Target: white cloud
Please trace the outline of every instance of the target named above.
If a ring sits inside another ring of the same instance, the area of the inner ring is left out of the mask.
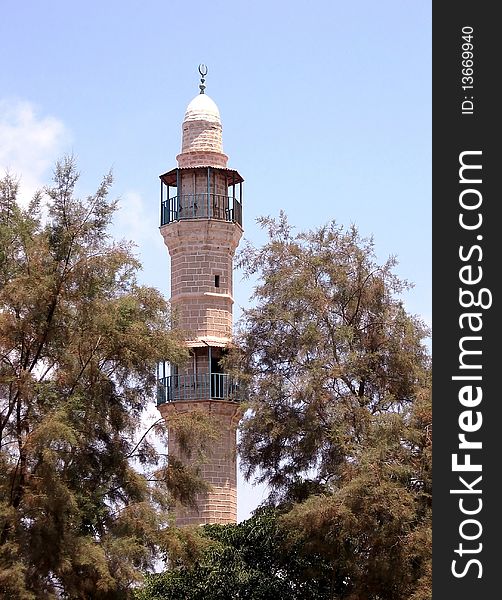
[[[35,191],[48,182],[47,173],[61,154],[70,137],[69,132],[62,121],[52,116],[44,116],[39,114],[33,104],[27,101],[0,100],[0,177],[7,171],[12,175],[20,178],[20,193],[19,198],[22,204],[28,203]]]

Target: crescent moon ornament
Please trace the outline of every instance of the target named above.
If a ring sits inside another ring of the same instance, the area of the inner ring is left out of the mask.
[[[206,65],[204,64],[200,64],[198,68],[198,70],[201,76],[201,83],[199,86],[201,95],[205,93],[205,76],[207,75],[208,69]]]

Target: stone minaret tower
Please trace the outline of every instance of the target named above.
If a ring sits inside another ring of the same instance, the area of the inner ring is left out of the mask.
[[[171,303],[179,325],[185,332],[191,357],[189,366],[163,365],[159,374],[158,407],[169,427],[170,417],[175,413],[199,410],[212,417],[218,425],[220,436],[210,447],[210,453],[201,470],[202,477],[211,487],[210,491],[197,497],[198,508],[177,511],[176,524],[234,523],[237,518],[236,428],[241,415],[236,385],[231,376],[221,371],[220,360],[232,338],[232,283],[233,257],[242,234],[242,178],[237,171],[227,168],[228,157],[223,153],[221,120],[217,106],[205,93],[204,79],[207,69],[201,64],[201,92],[188,104],[182,127],[182,147],[177,159],[178,167],[160,176],[161,182],[161,232],[171,258]],[[171,456],[181,456],[174,431],[169,428],[168,451]]]

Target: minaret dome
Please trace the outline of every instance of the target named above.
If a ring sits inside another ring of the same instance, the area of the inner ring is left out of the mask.
[[[200,93],[188,104],[182,126],[182,143],[181,152],[177,157],[179,168],[190,167],[215,167],[226,168],[228,157],[223,153],[222,126],[219,111],[215,102],[206,94]]]

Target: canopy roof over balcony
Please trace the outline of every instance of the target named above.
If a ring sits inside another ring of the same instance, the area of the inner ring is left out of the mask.
[[[184,342],[184,345],[189,348],[207,347],[230,348],[236,347],[233,341],[227,338],[206,337],[204,338],[198,338],[194,340],[188,340]]]
[[[171,186],[177,187],[177,171],[183,171],[187,172],[204,168],[208,168],[206,167],[179,167],[174,169],[159,176],[163,183],[168,186],[173,187]],[[215,170],[221,172],[226,173],[228,177],[229,185],[241,183],[245,180],[240,175],[236,170],[228,168],[213,167],[209,167],[211,170]]]

